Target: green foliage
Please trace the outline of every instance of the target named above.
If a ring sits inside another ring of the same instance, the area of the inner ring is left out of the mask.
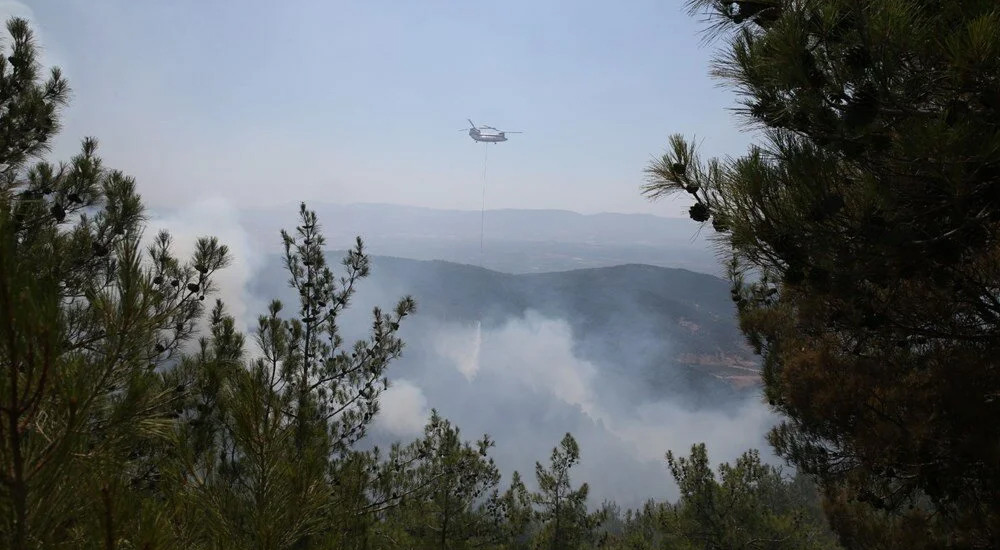
[[[290,283],[301,295],[298,318],[282,319],[280,302],[272,302],[266,315],[260,316],[255,339],[261,357],[245,361],[242,339],[218,303],[212,315],[212,339],[201,342],[201,352],[186,359],[174,373],[193,389],[179,414],[180,454],[168,463],[174,478],[167,498],[180,499],[176,506],[186,513],[191,526],[178,522],[195,543],[208,547],[317,548],[326,546],[331,530],[341,523],[348,529],[358,528],[357,516],[370,515],[388,502],[397,502],[399,494],[377,495],[381,477],[377,455],[351,451],[376,413],[378,394],[388,383],[382,376],[389,362],[400,354],[403,345],[396,335],[400,321],[414,310],[413,301],[405,297],[390,316],[374,310],[371,336],[345,349],[336,324],[337,315],[347,306],[358,280],[368,275],[369,263],[360,241],[343,262],[347,274],[338,280],[324,262],[322,252],[323,238],[315,215],[302,205],[297,239],[283,232]]]
[[[182,515],[175,521],[184,531],[189,546],[288,548],[318,531],[330,500],[327,485],[327,447],[318,444],[305,450],[295,444],[297,424],[286,416],[293,403],[290,395],[276,387],[275,378],[264,362],[243,364],[242,337],[233,330],[233,319],[225,317],[220,302],[212,314],[212,339],[204,343],[198,356],[188,358],[179,375],[190,374],[188,400],[178,419],[178,438],[181,444],[166,457],[167,466],[163,491]]]
[[[533,532],[534,513],[531,496],[521,478],[519,472],[515,471],[512,475],[510,485],[501,497],[500,504],[503,514],[506,539],[511,550],[524,550],[531,547],[530,543]]]
[[[681,498],[669,518],[686,539],[706,548],[722,548],[815,549],[835,547],[833,539],[818,513],[808,514],[807,501],[797,494],[795,485],[785,480],[775,468],[761,463],[757,451],[750,451],[738,458],[735,464],[723,464],[718,467],[718,478],[710,467],[705,445],[694,445],[689,458],[677,458],[668,452],[667,459],[670,470],[680,490]]]
[[[66,164],[26,163],[44,151],[69,88],[55,70],[47,82],[40,81],[34,46],[25,21],[14,19],[7,26],[14,40],[11,58],[0,61],[0,121],[3,180],[0,184],[0,391],[2,483],[0,535],[10,548],[88,547],[281,548],[323,547],[320,537],[377,507],[368,478],[354,492],[336,490],[356,478],[358,462],[373,462],[375,457],[349,452],[374,415],[386,365],[401,352],[398,323],[413,310],[413,300],[403,299],[390,315],[375,310],[371,337],[344,351],[333,320],[348,303],[356,281],[368,274],[368,261],[359,243],[345,261],[346,276],[336,280],[324,263],[316,216],[302,208],[297,237],[283,234],[291,283],[302,295],[299,319],[283,320],[276,302],[259,322],[256,338],[261,357],[245,357],[244,339],[218,302],[210,318],[210,336],[187,348],[216,271],[228,263],[228,250],[211,237],[198,240],[192,258],[185,264],[172,255],[170,235],[161,232],[142,250],[143,210],[133,179],[102,167],[93,138],[84,141],[82,153]]]
[[[4,122],[0,128],[0,175],[7,186],[20,176],[28,160],[47,150],[49,139],[59,130],[58,111],[68,100],[69,88],[59,69],[52,68],[48,80],[42,81],[39,73],[41,68],[37,60],[37,47],[27,21],[19,18],[12,18],[6,26],[11,38],[10,56],[0,56],[0,90],[3,90],[1,99],[5,111]]]
[[[874,509],[866,503],[855,500],[848,490],[842,488],[829,492],[823,506],[831,526],[837,534],[843,547],[849,549],[879,549],[890,550],[947,548],[950,544],[947,526],[924,509],[915,507],[898,513],[890,513]]]
[[[705,445],[693,445],[690,457],[677,457],[667,452],[667,465],[680,491],[680,497],[676,503],[649,501],[639,509],[626,511],[623,517],[614,506],[605,506],[605,521],[597,547],[610,550],[635,549],[831,549],[839,548],[819,506],[819,496],[811,482],[803,476],[785,477],[776,468],[761,463],[756,451],[747,451],[732,464],[724,463],[715,471],[710,467]]]
[[[57,126],[58,109],[65,101],[69,88],[56,69],[45,82],[41,80],[31,33],[23,19],[12,19],[7,25],[13,40],[10,58],[0,58],[0,260],[0,480],[0,536],[8,548],[21,549],[102,541],[112,544],[131,529],[134,541],[152,538],[163,517],[137,499],[129,487],[145,475],[144,447],[155,446],[173,434],[165,414],[179,397],[160,370],[174,360],[182,343],[190,337],[205,294],[213,291],[211,276],[229,261],[226,248],[213,239],[202,239],[187,264],[170,255],[170,236],[159,234],[145,254],[140,245],[143,210],[132,179],[102,166],[93,139],[84,140],[81,154],[60,165],[28,161],[41,154]]]
[[[395,547],[402,545],[413,548],[452,549],[481,548],[501,542],[503,532],[496,488],[500,480],[500,472],[487,453],[494,444],[486,435],[474,445],[461,441],[459,429],[433,411],[425,431],[425,437],[410,446],[416,449],[416,466],[410,469],[410,478],[404,486],[414,487],[408,496],[387,513],[385,525],[379,528]],[[395,536],[388,534],[395,529]]]
[[[535,518],[540,524],[540,531],[536,538],[536,547],[556,550],[579,548],[592,540],[594,529],[600,524],[601,518],[598,514],[588,514],[586,502],[590,487],[585,483],[576,489],[572,488],[569,470],[580,461],[579,447],[574,438],[568,432],[560,443],[559,447],[553,449],[550,459],[550,465],[548,469],[536,461],[535,473],[539,491],[531,495],[530,500],[535,506]]]
[[[788,419],[770,434],[776,449],[803,471],[820,476],[832,497],[842,489],[873,509],[934,517],[933,528],[957,547],[998,547],[1000,538],[1000,424],[982,420],[1000,416],[1000,372],[995,368],[1000,314],[994,291],[1000,274],[997,252],[1000,186],[1000,11],[993,0],[946,2],[919,0],[868,2],[837,0],[728,2],[700,0],[690,2],[692,11],[708,15],[712,35],[728,45],[713,70],[740,94],[744,119],[762,134],[763,142],[738,159],[701,161],[693,145],[676,135],[667,153],[649,166],[646,193],[653,198],[682,192],[695,198],[692,219],[713,222],[720,253],[728,260],[743,331],[763,358],[767,398]],[[841,515],[837,530],[847,528]]]
[[[272,377],[281,382],[282,390],[294,402],[292,409],[296,426],[295,445],[303,449],[317,438],[331,438],[333,451],[343,452],[364,435],[366,427],[377,411],[377,398],[389,383],[382,375],[389,362],[400,354],[403,344],[395,334],[403,317],[413,312],[416,304],[408,297],[400,301],[392,313],[386,314],[376,307],[373,313],[372,332],[367,341],[358,341],[350,349],[344,348],[336,323],[337,316],[348,304],[358,281],[370,273],[370,259],[364,254],[361,238],[343,260],[345,274],[338,279],[325,264],[324,241],[314,212],[308,211],[303,203],[300,209],[301,222],[294,236],[282,230],[286,266],[290,275],[289,283],[300,295],[298,318],[287,321],[280,320],[281,303],[273,302],[268,315],[259,320],[258,340]]]

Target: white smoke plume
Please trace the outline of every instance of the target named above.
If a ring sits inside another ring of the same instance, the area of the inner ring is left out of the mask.
[[[498,443],[494,455],[507,476],[517,468],[530,484],[535,460],[545,463],[549,452],[565,432],[571,432],[581,445],[582,462],[573,472],[574,483],[590,483],[593,506],[608,498],[624,506],[638,506],[648,498],[676,498],[676,489],[666,469],[663,457],[667,449],[686,456],[693,444],[705,442],[714,462],[732,461],[749,448],[760,449],[765,459],[776,464],[763,437],[776,419],[756,397],[723,409],[692,409],[666,399],[647,402],[622,393],[624,385],[596,365],[575,355],[573,334],[567,322],[529,311],[523,317],[511,318],[495,328],[483,328],[480,323],[463,324],[429,323],[429,328],[409,331],[407,339],[411,346],[431,350],[431,357],[409,358],[389,370],[405,379],[403,389],[383,394],[382,405],[387,418],[376,426],[397,437],[416,432],[416,418],[425,418],[425,401],[459,426],[467,440],[488,432]]]
[[[470,381],[475,378],[479,368],[482,340],[482,333],[481,322],[477,321],[474,328],[471,332],[462,330],[449,331],[440,333],[433,343],[435,351],[444,358],[450,360],[461,373]]]
[[[168,230],[173,240],[172,253],[182,261],[187,261],[193,254],[197,240],[202,237],[214,236],[230,250],[231,264],[214,275],[214,283],[219,292],[214,297],[222,299],[229,314],[234,317],[240,330],[246,333],[251,327],[251,320],[263,309],[264,301],[255,297],[250,293],[249,285],[251,278],[263,265],[264,256],[260,246],[252,241],[239,219],[238,211],[228,200],[218,197],[210,197],[173,211],[161,214],[152,213],[145,229],[144,239],[148,242],[161,230]]]
[[[429,418],[429,410],[426,398],[420,388],[406,379],[395,379],[390,387],[382,393],[380,401],[380,409],[375,422],[376,427],[396,436],[410,438],[419,436]]]

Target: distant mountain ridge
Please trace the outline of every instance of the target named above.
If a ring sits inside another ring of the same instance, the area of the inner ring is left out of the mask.
[[[688,219],[662,217],[649,214],[600,213],[584,214],[566,210],[550,209],[488,209],[486,213],[486,237],[498,240],[515,240],[543,242],[582,242],[661,246],[667,242],[673,242],[686,231],[685,239],[689,239],[698,229]],[[419,228],[426,234],[440,236],[445,235],[478,240],[482,212],[478,210],[447,210],[386,204],[356,203],[344,205],[322,204],[312,205],[318,212],[336,216],[359,216],[363,220],[370,221],[380,216],[379,229],[390,231],[396,229],[411,230],[410,220],[418,220],[424,224]]]
[[[635,263],[684,268],[718,275],[720,269],[706,238],[712,229],[700,228],[689,219],[660,217],[650,214],[623,214],[615,213],[583,214],[562,210],[525,210],[513,209],[487,210],[481,250],[481,212],[477,210],[448,210],[385,204],[340,204],[312,202],[307,206],[316,211],[331,247],[348,247],[359,234],[374,254],[426,260],[438,259],[473,265],[481,264],[495,270],[512,273],[535,273]],[[279,245],[279,229],[294,224],[297,204],[242,210],[240,220],[256,241],[268,247]]]

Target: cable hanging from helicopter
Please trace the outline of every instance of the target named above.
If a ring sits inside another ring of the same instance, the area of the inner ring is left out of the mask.
[[[480,267],[483,267],[485,223],[485,213],[487,181],[488,145],[491,143],[498,143],[507,141],[506,134],[523,133],[519,131],[503,131],[491,126],[477,126],[469,119],[470,128],[458,130],[460,131],[467,131],[469,136],[476,142],[481,142],[487,145],[484,149],[483,180],[483,187],[481,215],[480,256]],[[483,130],[489,130],[493,132],[483,132]]]
[[[486,203],[488,152],[490,144],[507,141],[506,134],[523,133],[516,131],[501,131],[491,126],[476,126],[471,119],[467,119],[470,125],[469,129],[463,129],[459,131],[467,131],[469,135],[474,141],[484,143],[483,184],[481,214],[480,243],[480,256],[479,267],[484,268],[484,258],[485,212]],[[477,364],[479,360],[479,353],[482,340],[482,317],[476,321],[475,336],[473,342],[473,355]],[[493,132],[482,132],[488,130]]]

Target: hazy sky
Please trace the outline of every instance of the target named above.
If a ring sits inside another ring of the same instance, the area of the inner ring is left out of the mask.
[[[55,152],[64,159],[84,135],[98,136],[106,163],[134,175],[150,207],[182,206],[203,197],[219,197],[246,206],[298,201],[381,202],[473,210],[480,207],[484,147],[458,131],[467,119],[525,133],[489,149],[489,208],[562,208],[588,213],[604,211],[682,214],[682,204],[650,204],[638,194],[646,163],[662,151],[669,133],[697,134],[707,154],[737,154],[748,141],[729,110],[735,97],[707,76],[712,47],[701,45],[701,23],[685,14],[683,2],[658,0],[596,1],[352,1],[34,0],[30,2],[0,2],[2,13],[27,16],[36,27],[47,61],[61,65],[75,90]]]

